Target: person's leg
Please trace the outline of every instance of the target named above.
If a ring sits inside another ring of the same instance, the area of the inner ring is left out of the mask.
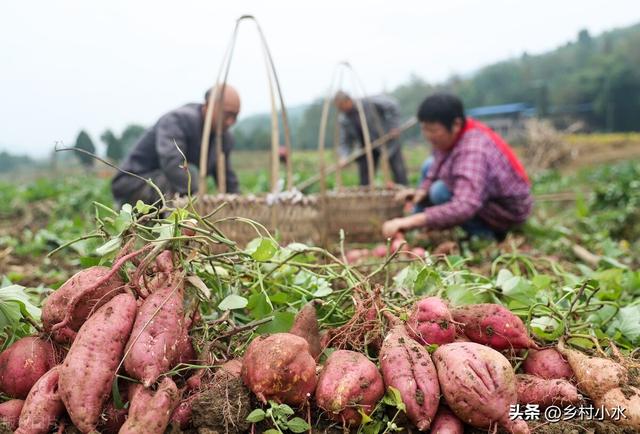
[[[420,172],[420,179],[419,179],[417,187],[420,187],[426,178],[429,170],[432,165],[433,165],[434,160],[435,159],[431,156],[424,160],[422,164]]]
[[[449,189],[446,185],[442,180],[437,180],[432,183],[429,189],[429,202],[433,205],[440,205],[450,201],[453,195]]]
[[[488,224],[478,217],[476,216],[461,225],[461,226],[469,236],[475,236],[482,239],[502,241],[505,237],[506,233],[501,231],[497,231],[489,226]]]
[[[363,157],[359,157],[356,161],[358,166],[358,171],[360,183],[361,186],[365,186],[369,184],[368,180],[369,180],[367,164],[366,157],[362,156]]]
[[[391,168],[393,179],[396,184],[404,185],[408,185],[408,181],[406,167],[402,152],[399,147],[396,151],[389,155],[388,160]]]

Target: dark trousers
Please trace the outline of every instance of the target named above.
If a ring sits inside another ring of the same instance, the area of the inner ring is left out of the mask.
[[[401,150],[397,149],[388,156],[388,160],[392,175],[393,180],[396,184],[407,185],[408,181],[406,172],[406,168],[403,156]],[[366,155],[356,159],[358,166],[360,185],[369,185],[369,180]],[[373,150],[374,170],[374,174],[377,170],[381,153],[380,148]]]

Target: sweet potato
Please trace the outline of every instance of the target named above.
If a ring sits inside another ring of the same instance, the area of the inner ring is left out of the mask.
[[[379,258],[383,258],[387,256],[388,250],[387,246],[384,244],[378,244],[373,248],[371,252],[373,256]]]
[[[445,302],[441,299],[437,297],[427,297],[416,302],[407,321],[406,325],[409,335],[423,345],[436,344],[440,345],[453,342],[456,332],[452,316]]]
[[[193,401],[198,397],[198,393],[194,393],[183,399],[179,403],[171,415],[170,422],[171,424],[175,424],[179,426],[181,430],[187,429],[191,424],[192,413],[192,409]]]
[[[7,401],[0,404],[0,421],[5,423],[10,430],[14,431],[18,427],[18,423],[20,415],[22,409],[24,404],[24,400],[16,399],[11,400]]]
[[[526,374],[517,374],[516,377],[518,392],[518,403],[525,405],[528,404],[534,404],[544,408],[552,405],[559,406],[575,405],[579,403],[582,398],[579,394],[577,388],[567,380],[559,379],[545,379]]]
[[[606,409],[608,415],[616,424],[633,428],[640,433],[640,389],[629,385],[625,385],[620,387],[614,388],[608,391],[600,398],[595,401],[597,407]],[[617,408],[624,409],[624,413],[619,418],[613,417]]]
[[[362,421],[358,409],[369,415],[375,405],[382,397],[384,393],[384,386],[382,378],[376,366],[362,354],[347,350],[337,350],[328,357],[319,377],[315,394],[315,398],[318,406],[327,412],[330,417],[346,425],[357,425]]]
[[[587,396],[595,401],[602,397],[607,391],[627,384],[629,379],[627,368],[611,360],[603,358],[589,356],[579,351],[570,348],[566,346],[563,340],[560,340],[557,347],[559,352],[566,358],[574,373],[577,380],[577,385],[580,390],[584,391]]]
[[[530,350],[522,366],[524,373],[547,379],[570,379],[574,377],[573,372],[570,366],[564,357],[554,348],[549,348],[538,351],[534,350]]]
[[[55,366],[37,381],[29,393],[25,401],[20,415],[18,428],[15,432],[19,434],[41,434],[48,433],[50,429],[55,423],[58,417],[64,413],[64,406],[59,394],[59,382],[60,366]]]
[[[410,420],[422,431],[428,429],[438,408],[440,391],[437,374],[434,365],[428,352],[414,340],[409,337],[403,325],[398,325],[391,330],[383,342],[379,357],[381,369],[385,386],[391,386],[398,389],[406,408],[406,412]]]
[[[96,428],[103,406],[109,397],[117,369],[124,352],[125,344],[130,334],[136,315],[136,301],[133,295],[127,293],[118,295],[104,305],[82,325],[60,370],[60,394],[74,425],[83,432],[89,432]]]
[[[36,381],[52,368],[56,363],[56,349],[52,343],[35,336],[30,336],[20,339],[15,342],[0,354],[0,390],[7,395],[14,398],[25,399]]]
[[[68,280],[57,290],[52,293],[44,302],[42,310],[42,320],[45,331],[50,332],[53,339],[60,343],[68,343],[72,342],[77,332],[92,312],[124,290],[124,283],[117,273],[119,265],[111,269],[101,266],[95,266],[78,272]]]
[[[180,356],[180,340],[185,337],[184,324],[184,282],[181,275],[174,274],[171,279],[165,281],[163,286],[148,296],[140,307],[126,348],[126,356],[124,362],[125,369],[128,374],[141,381],[147,387],[154,383],[158,377],[171,369],[178,363]]]
[[[307,341],[309,345],[309,350],[314,359],[318,358],[322,350],[321,348],[319,326],[316,313],[316,303],[313,301],[306,304],[298,313],[295,318],[293,325],[290,330],[290,333],[301,337]]]
[[[537,348],[535,342],[530,338],[522,321],[507,309],[501,305],[487,303],[483,304],[476,304],[458,307],[452,311],[453,318],[456,322],[461,323],[464,333],[471,341],[492,347],[497,350],[514,349]]]
[[[241,377],[242,373],[243,359],[239,358],[237,359],[233,359],[226,362],[219,368],[229,373],[235,377]]]
[[[431,433],[436,434],[464,434],[464,424],[446,407],[440,406],[436,414],[433,422],[431,426]]]
[[[316,384],[316,364],[309,351],[309,346],[306,340],[298,336],[288,333],[279,333],[264,337],[259,337],[253,340],[247,349],[243,359],[242,372],[242,378],[245,384],[258,398],[263,404],[270,400],[293,405],[299,405],[305,402],[314,391]]]
[[[508,360],[500,353],[486,346],[471,342],[455,343],[442,345],[433,353],[433,358],[437,371],[441,390],[450,409],[463,421],[477,428],[488,429],[496,424],[500,424],[508,431],[512,433],[530,433],[527,424],[522,420],[511,421],[509,415],[510,406],[517,403],[517,390],[515,374]]]
[[[179,395],[176,385],[169,377],[164,377],[158,389],[154,394],[150,389],[143,388],[139,385],[134,386],[130,401],[129,416],[121,428],[118,434],[163,434],[169,423],[170,418],[174,409],[178,405]]]

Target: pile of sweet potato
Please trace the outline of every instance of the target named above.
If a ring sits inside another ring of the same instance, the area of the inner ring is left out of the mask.
[[[71,424],[84,434],[96,430],[102,432],[163,433],[180,401],[181,393],[167,373],[179,363],[194,358],[184,306],[184,272],[174,267],[172,253],[165,250],[155,258],[154,265],[142,271],[140,263],[132,278],[124,279],[123,264],[150,250],[150,246],[139,251],[124,255],[117,260],[112,268],[92,267],[76,274],[43,302],[42,316],[44,332],[39,336],[22,338],[6,349],[0,356],[0,391],[14,399],[0,405],[0,416],[11,429],[24,434],[48,433],[53,426]],[[119,382],[120,398],[129,405],[119,409],[112,400],[114,384],[119,374],[137,382]]]

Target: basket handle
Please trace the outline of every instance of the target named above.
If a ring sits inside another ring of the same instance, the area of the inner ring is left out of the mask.
[[[214,95],[209,98],[205,113],[205,119],[201,144],[199,190],[200,194],[205,194],[207,189],[206,181],[208,166],[209,147],[212,122],[211,115],[215,101],[216,105],[220,107],[229,72],[237,38],[238,29],[242,20],[252,20],[256,25],[259,35],[267,73],[271,105],[272,130],[271,141],[271,188],[274,192],[277,188],[279,165],[278,149],[279,145],[278,112],[274,90],[274,81],[281,110],[284,132],[285,148],[289,157],[291,153],[290,129],[280,85],[271,54],[263,32],[256,18],[250,15],[243,15],[237,19],[230,42],[222,61],[216,80]],[[216,120],[216,140],[215,144],[217,183],[219,192],[226,193],[226,166],[225,157],[222,147],[222,128],[223,116],[218,116]],[[291,190],[292,180],[291,158],[286,159],[287,188]]]

